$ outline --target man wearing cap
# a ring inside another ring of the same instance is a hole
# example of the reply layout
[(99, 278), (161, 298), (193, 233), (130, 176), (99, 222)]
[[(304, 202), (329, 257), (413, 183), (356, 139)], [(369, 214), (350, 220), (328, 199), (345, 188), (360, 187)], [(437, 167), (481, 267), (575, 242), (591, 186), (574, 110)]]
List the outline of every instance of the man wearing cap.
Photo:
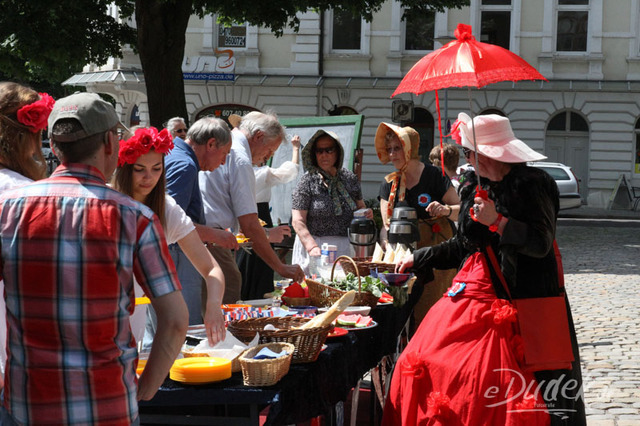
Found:
[[(187, 325), (187, 312), (160, 222), (149, 208), (108, 187), (105, 182), (116, 168), (119, 148), (117, 129), (123, 128), (113, 107), (95, 94), (78, 93), (57, 101), (48, 121), (52, 147), (62, 163), (51, 177), (0, 195), (0, 238), (9, 335), (5, 393), (0, 416), (0, 424), (139, 424), (137, 400), (151, 399), (165, 378), (184, 341)], [(136, 382), (137, 352), (127, 317), (134, 311), (133, 275), (149, 297), (158, 315), (158, 335), (143, 373)]]
[[(239, 125), (231, 133), (233, 142), (228, 162), (213, 172), (201, 172), (199, 177), (207, 225), (224, 229), (231, 228), (237, 232), (241, 230), (252, 242), (252, 248), (273, 270), (282, 276), (299, 281), (304, 280), (304, 273), (298, 265), (289, 265), (282, 263), (270, 244), (268, 237), (258, 220), (255, 185), (255, 177), (252, 165), (265, 163), (278, 148), (285, 136), (284, 129), (275, 116), (258, 112), (251, 112), (243, 117)], [(224, 271), (226, 284), (223, 303), (234, 303), (240, 298), (242, 277), (231, 250), (215, 246), (208, 247)]]
[[(234, 249), (238, 246), (235, 236), (227, 231), (206, 226), (205, 222), (202, 198), (197, 174), (201, 170), (211, 171), (224, 164), (231, 147), (231, 136), (228, 126), (223, 120), (212, 117), (203, 117), (194, 123), (186, 136), (182, 135), (174, 139), (174, 149), (165, 159), (165, 169), (167, 192), (192, 220), (201, 239), (205, 242), (229, 249)], [(189, 312), (189, 325), (203, 324), (201, 296), (203, 292), (204, 280), (190, 260), (177, 244), (172, 244), (169, 250), (176, 266)]]

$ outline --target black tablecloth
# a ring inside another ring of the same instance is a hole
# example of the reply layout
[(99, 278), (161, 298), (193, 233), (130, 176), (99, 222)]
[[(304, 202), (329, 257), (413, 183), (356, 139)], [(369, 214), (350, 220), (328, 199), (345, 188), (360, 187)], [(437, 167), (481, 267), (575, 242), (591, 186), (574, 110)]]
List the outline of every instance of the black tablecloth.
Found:
[(380, 305), (371, 311), (371, 317), (378, 323), (376, 327), (351, 331), (345, 336), (326, 339), (326, 348), (314, 363), (292, 364), (288, 374), (275, 386), (258, 388), (242, 386), (242, 373), (234, 373), (232, 378), (218, 383), (194, 386), (184, 384), (167, 379), (154, 398), (150, 401), (141, 402), (140, 406), (141, 418), (143, 422), (145, 414), (157, 413), (168, 407), (173, 407), (172, 413), (176, 412), (175, 408), (179, 407), (187, 415), (195, 414), (204, 406), (226, 404), (239, 405), (248, 404), (271, 405), (265, 425), (277, 425), (301, 422), (314, 417), (328, 414), (336, 403), (346, 400), (350, 391), (367, 371), (376, 366), (384, 355), (394, 353), (398, 335), (407, 320), (410, 308), (395, 308), (390, 305)]

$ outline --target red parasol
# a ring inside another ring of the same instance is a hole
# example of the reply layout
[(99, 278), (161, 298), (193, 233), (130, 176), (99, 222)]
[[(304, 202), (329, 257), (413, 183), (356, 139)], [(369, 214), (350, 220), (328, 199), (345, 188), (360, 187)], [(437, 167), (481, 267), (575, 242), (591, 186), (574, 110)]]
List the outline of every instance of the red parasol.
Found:
[(408, 93), (421, 94), (427, 91), (435, 90), (441, 150), (442, 156), (442, 133), (439, 102), (437, 90), (450, 87), (481, 87), (501, 81), (537, 80), (547, 80), (538, 71), (517, 55), (499, 46), (486, 43), (478, 42), (472, 34), (471, 26), (459, 23), (454, 33), (456, 39), (419, 60), (404, 77), (392, 96), (402, 93)]

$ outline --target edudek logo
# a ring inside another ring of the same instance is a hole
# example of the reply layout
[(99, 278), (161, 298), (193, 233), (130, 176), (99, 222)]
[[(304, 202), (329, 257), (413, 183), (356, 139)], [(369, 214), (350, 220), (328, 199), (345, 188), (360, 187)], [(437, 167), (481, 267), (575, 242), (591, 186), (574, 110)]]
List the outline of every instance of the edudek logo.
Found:
[(554, 408), (559, 407), (558, 400), (577, 400), (583, 398), (583, 390), (578, 381), (563, 374), (556, 378), (548, 381), (544, 380), (528, 379), (519, 371), (511, 369), (493, 369), (494, 373), (510, 376), (510, 380), (501, 386), (492, 386), (485, 390), (483, 396), (487, 402), (486, 407), (490, 408), (502, 406), (511, 403), (515, 408), (507, 410), (511, 412), (524, 412), (547, 411), (552, 415), (567, 419), (571, 413), (575, 414), (576, 410), (564, 408)]

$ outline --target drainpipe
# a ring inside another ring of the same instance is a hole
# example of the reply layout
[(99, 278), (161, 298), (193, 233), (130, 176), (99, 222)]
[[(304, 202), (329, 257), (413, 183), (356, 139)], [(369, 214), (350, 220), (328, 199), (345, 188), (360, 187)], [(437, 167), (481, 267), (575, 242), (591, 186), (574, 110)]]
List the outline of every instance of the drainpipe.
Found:
[(324, 35), (325, 13), (322, 9), (320, 12), (320, 27), (319, 44), (318, 51), (319, 49), (318, 70), (319, 76), (323, 76), (323, 67)]
[(322, 100), (324, 95), (323, 86), (324, 82), (322, 81), (324, 72), (323, 68), (324, 34), (324, 28), (325, 18), (324, 11), (322, 10), (319, 12), (320, 16), (320, 27), (318, 49), (319, 56), (318, 59), (318, 71), (319, 77), (317, 85), (316, 83), (317, 90), (316, 94), (317, 98), (317, 116), (323, 116), (322, 111)]

